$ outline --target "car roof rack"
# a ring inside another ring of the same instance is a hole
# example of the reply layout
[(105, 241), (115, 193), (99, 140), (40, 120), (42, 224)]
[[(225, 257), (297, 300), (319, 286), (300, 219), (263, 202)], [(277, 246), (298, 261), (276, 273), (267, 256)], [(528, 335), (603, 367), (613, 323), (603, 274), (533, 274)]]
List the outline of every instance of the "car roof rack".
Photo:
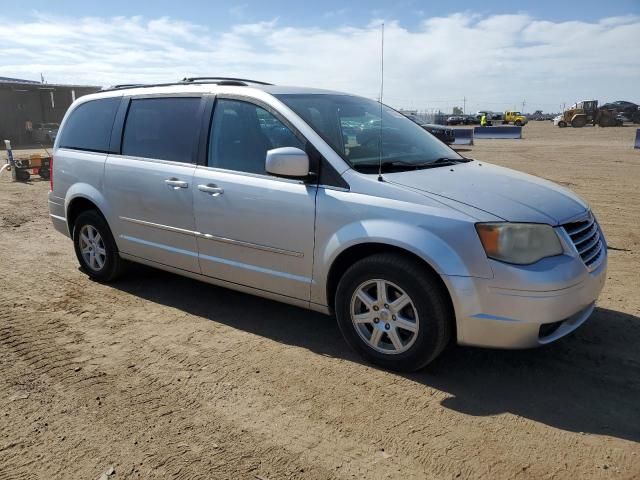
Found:
[(137, 83), (130, 83), (126, 84), (118, 84), (103, 88), (103, 90), (110, 90), (128, 88), (142, 87), (146, 85), (145, 84)]
[(166, 86), (171, 86), (189, 84), (209, 84), (239, 86), (248, 86), (252, 84), (268, 86), (273, 84), (265, 82), (253, 80), (228, 77), (186, 77), (181, 80), (176, 82), (172, 82), (151, 84), (142, 84), (138, 83), (122, 84), (113, 85), (103, 89), (103, 91), (109, 91), (132, 88), (146, 88)]
[(187, 77), (183, 78), (182, 82), (189, 83), (213, 83), (224, 84), (245, 85), (249, 83), (261, 85), (273, 85), (273, 84), (265, 82), (254, 80), (240, 78), (228, 77), (211, 77), (207, 76), (205, 77)]

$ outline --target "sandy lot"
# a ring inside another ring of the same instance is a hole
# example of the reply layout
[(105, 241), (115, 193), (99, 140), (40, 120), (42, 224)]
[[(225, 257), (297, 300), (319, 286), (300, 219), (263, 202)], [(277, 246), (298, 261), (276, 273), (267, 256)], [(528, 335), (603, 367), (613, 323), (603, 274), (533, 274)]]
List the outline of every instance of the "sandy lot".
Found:
[(523, 141), (478, 141), (467, 155), (539, 175), (572, 188), (590, 202), (602, 225), (611, 248), (608, 281), (592, 319), (573, 335), (541, 350), (509, 351), (451, 348), (425, 371), (409, 375), (391, 373), (366, 365), (350, 352), (331, 318), (146, 268), (134, 268), (126, 279), (108, 286), (92, 282), (78, 270), (70, 241), (51, 228), (47, 210), (48, 183), (35, 179), (29, 184), (11, 184), (6, 174), (0, 180), (0, 478), (92, 479), (113, 468), (112, 478), (266, 479), (393, 478), (409, 479), (478, 478), (640, 478), (640, 152), (632, 149), (635, 128), (559, 130), (547, 122), (527, 125)]

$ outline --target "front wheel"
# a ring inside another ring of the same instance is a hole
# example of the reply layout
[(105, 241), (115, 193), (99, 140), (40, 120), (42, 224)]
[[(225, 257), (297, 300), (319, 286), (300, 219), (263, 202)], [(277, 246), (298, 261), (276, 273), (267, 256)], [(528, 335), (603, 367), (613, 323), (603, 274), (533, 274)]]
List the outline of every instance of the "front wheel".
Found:
[(342, 334), (353, 349), (370, 362), (392, 370), (411, 371), (422, 368), (438, 356), (449, 342), (454, 320), (447, 293), (437, 277), (414, 260), (399, 254), (377, 254), (359, 261), (349, 268), (338, 284), (335, 303), (336, 316)]
[(120, 257), (114, 240), (110, 230), (104, 218), (96, 210), (89, 210), (80, 214), (74, 224), (73, 233), (74, 249), (82, 270), (90, 277), (101, 282), (108, 282), (117, 278), (123, 270), (124, 262)]
[(587, 120), (585, 116), (577, 116), (571, 120), (571, 126), (574, 128), (580, 128), (584, 127), (587, 123)]
[(558, 127), (560, 128), (564, 128), (567, 127), (567, 123), (564, 121), (559, 121), (558, 123)]

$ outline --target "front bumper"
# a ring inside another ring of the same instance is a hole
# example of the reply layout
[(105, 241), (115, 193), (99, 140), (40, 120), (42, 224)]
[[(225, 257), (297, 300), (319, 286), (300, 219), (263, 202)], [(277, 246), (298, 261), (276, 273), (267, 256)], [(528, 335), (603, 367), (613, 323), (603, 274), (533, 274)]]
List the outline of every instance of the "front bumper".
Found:
[[(595, 303), (604, 285), (606, 277), (607, 258), (605, 249), (603, 261), (590, 273), (580, 259), (561, 256), (543, 260), (548, 263), (535, 269), (519, 269), (501, 264), (498, 268), (517, 270), (520, 278), (512, 277), (507, 287), (493, 279), (465, 277), (442, 276), (451, 294), (456, 316), (458, 344), (464, 345), (503, 348), (526, 348), (540, 346), (554, 341), (568, 334), (585, 322), (594, 310)], [(543, 284), (547, 289), (541, 291), (530, 287)]]

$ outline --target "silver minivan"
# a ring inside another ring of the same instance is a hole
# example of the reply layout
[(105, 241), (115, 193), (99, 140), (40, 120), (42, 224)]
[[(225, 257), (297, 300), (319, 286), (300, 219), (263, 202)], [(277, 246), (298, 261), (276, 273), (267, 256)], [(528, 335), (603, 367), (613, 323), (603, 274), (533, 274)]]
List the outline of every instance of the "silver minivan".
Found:
[(523, 348), (551, 343), (579, 327), (591, 314), (606, 277), (607, 249), (601, 229), (586, 203), (567, 189), (539, 178), (463, 157), (395, 110), (369, 99), (331, 91), (277, 86), (242, 79), (193, 78), (172, 84), (116, 87), (78, 99), (67, 112), (54, 145), (49, 212), (56, 229), (72, 238), (81, 268), (92, 278), (107, 283), (122, 273), (126, 262), (138, 262), (203, 281), (334, 315), (347, 342), (367, 360), (390, 369), (415, 370), (432, 361), (450, 342), (484, 347)]

